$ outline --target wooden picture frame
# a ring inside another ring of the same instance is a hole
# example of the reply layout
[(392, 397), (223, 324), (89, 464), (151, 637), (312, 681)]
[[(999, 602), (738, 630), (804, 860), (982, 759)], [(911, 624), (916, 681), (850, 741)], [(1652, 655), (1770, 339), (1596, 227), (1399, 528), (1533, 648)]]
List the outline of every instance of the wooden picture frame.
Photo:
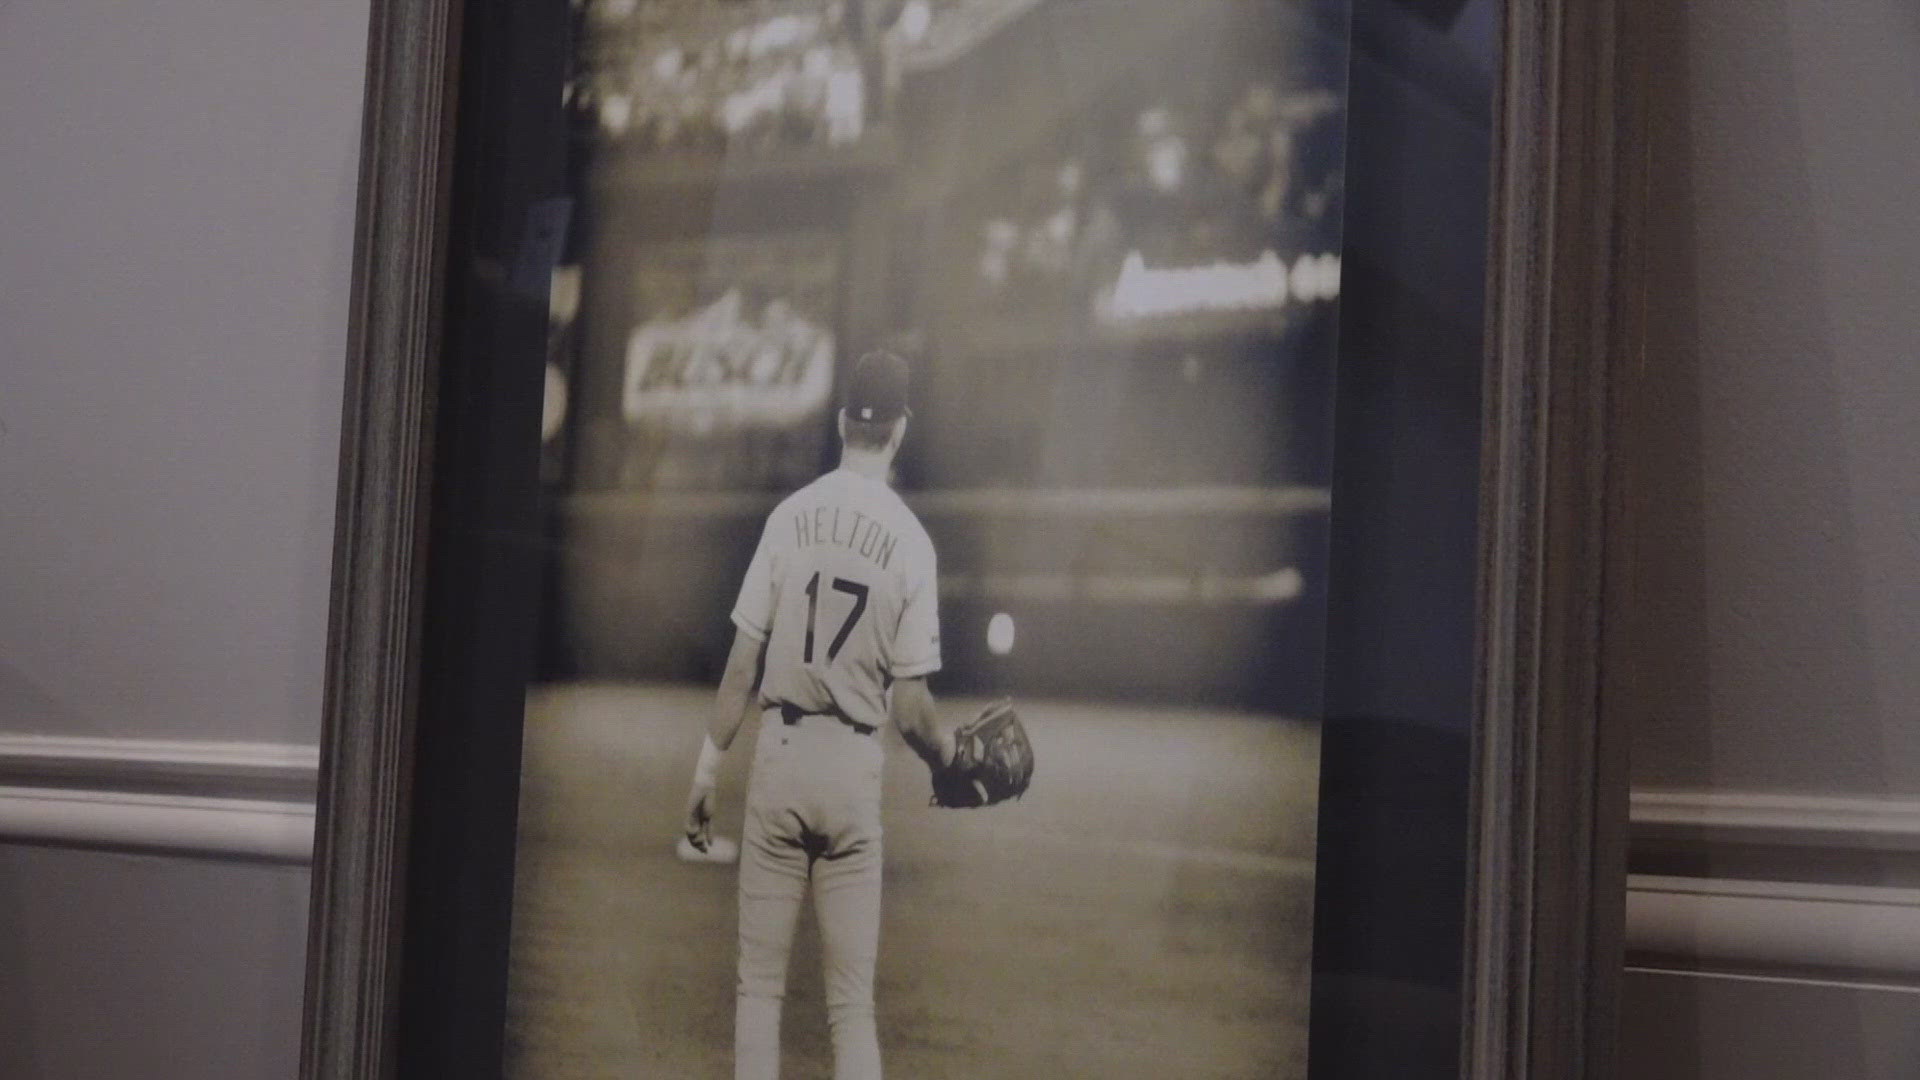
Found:
[[(1460, 1074), (1476, 1078), (1608, 1076), (1621, 965), (1626, 805), (1622, 734), (1600, 725), (1600, 600), (1613, 507), (1606, 440), (1615, 425), (1613, 383), (1637, 361), (1636, 233), (1641, 171), (1636, 130), (1639, 47), (1631, 5), (1610, 0), (1510, 0), (1504, 6), (1488, 269), (1478, 665)], [(495, 772), (516, 762), (516, 747), (448, 747), (445, 718), (422, 708), (419, 673), (431, 640), (425, 617), (431, 524), (484, 503), (486, 495), (436, 471), (435, 445), (444, 446), (443, 324), (463, 285), (444, 280), (455, 199), (451, 157), (463, 34), (510, 34), (510, 27), (463, 24), (456, 0), (374, 0), (372, 15), (312, 899), (303, 1077), (410, 1076), (400, 1028), (436, 1024), (442, 1045), (499, 1024), (499, 1002), (483, 993), (465, 1001), (410, 1001), (405, 984), (423, 933), (439, 934), (436, 956), (455, 955), (463, 928), (408, 926), (409, 895), (422, 888), (458, 887), (420, 869), (422, 855), (501, 822), (448, 821), (414, 811), (423, 784), (458, 785), (483, 758)], [(486, 574), (484, 550), (434, 553), (441, 573)], [(524, 424), (534, 412), (520, 393), (502, 393), (493, 419)], [(475, 971), (505, 960), (473, 941)], [(513, 133), (487, 133), (496, 154)]]

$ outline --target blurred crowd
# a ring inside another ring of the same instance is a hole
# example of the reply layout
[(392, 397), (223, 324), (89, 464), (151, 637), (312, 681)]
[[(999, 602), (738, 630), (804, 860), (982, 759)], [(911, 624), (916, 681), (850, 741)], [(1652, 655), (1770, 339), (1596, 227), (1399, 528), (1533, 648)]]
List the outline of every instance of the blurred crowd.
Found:
[(932, 39), (941, 20), (965, 20), (973, 8), (1003, 4), (1007, 0), (575, 0), (586, 6), (586, 41), (582, 65), (567, 90), (571, 105), (608, 140), (637, 149), (721, 153), (756, 153), (794, 146), (846, 147), (860, 141), (875, 121), (884, 116), (911, 52)]
[[(714, 234), (687, 236), (668, 212), (707, 176), (724, 190), (729, 171), (679, 159), (651, 176), (645, 160), (627, 161), (592, 198), (630, 199), (651, 209), (586, 251), (591, 334), (576, 326), (578, 275), (556, 326), (549, 431), (554, 468), (581, 485), (779, 489), (804, 480), (830, 439), (829, 406), (840, 349), (910, 338), (928, 390), (921, 440), (982, 477), (1278, 475), (1266, 462), (1288, 452), (1264, 411), (1204, 455), (1140, 439), (1142, 465), (1089, 436), (1083, 456), (1046, 449), (1027, 420), (1034, 395), (1074, 383), (1073, 364), (1145, 341), (1138, 378), (1111, 386), (1100, 424), (1136, 406), (1147, 418), (1232, 416), (1242, 401), (1270, 401), (1281, 376), (1233, 357), (1271, 352), (1308, 309), (1339, 295), (1344, 49), (1340, 36), (1275, 12), (1282, 0), (1213, 0), (1204, 19), (1195, 0), (1022, 0), (576, 0), (583, 45), (571, 90), (587, 153), (705, 157), (765, 154), (735, 198), (757, 198), (772, 186), (801, 216), (751, 215)], [(932, 108), (933, 92), (895, 97), (906, 74), (935, 92), (1015, 79), (1020, 91), (996, 107), (1024, 110), (1024, 94), (1047, 96), (1035, 122), (978, 122), (962, 107)], [(874, 136), (876, 124), (921, 125), (858, 168), (821, 168), (822, 158), (783, 150), (848, 148)], [(1108, 64), (1107, 40), (1132, 50), (1133, 70), (1089, 78), (1086, 55)], [(962, 401), (1000, 400), (1003, 421), (986, 431)], [(1195, 39), (1222, 43), (1203, 70), (1183, 64)], [(1057, 44), (1076, 34), (1082, 62), (1056, 70)], [(1022, 17), (1036, 17), (1030, 38), (999, 34)], [(929, 187), (924, 174), (942, 169), (954, 182)], [(886, 268), (851, 279), (848, 265)], [(866, 195), (896, 194), (904, 210)]]
[(1280, 247), (1325, 248), (1337, 234), (1341, 178), (1337, 153), (1340, 98), (1323, 88), (1284, 91), (1269, 81), (1248, 80), (1213, 106), (1180, 108), (1157, 101), (1111, 119), (1070, 154), (1038, 162), (998, 188), (999, 205), (982, 208), (974, 270), (977, 283), (992, 299), (1028, 304), (1079, 303), (1110, 281), (1130, 255), (1152, 266), (1192, 267), (1224, 261), (1252, 262)]

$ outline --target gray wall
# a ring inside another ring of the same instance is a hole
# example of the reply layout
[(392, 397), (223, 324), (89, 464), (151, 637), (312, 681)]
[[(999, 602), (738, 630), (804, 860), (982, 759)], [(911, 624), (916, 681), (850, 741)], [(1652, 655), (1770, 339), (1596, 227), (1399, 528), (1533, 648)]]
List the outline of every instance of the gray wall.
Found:
[(1619, 1072), (1621, 1080), (1913, 1080), (1920, 1057), (1920, 1008), (1912, 994), (1836, 983), (1646, 972), (1629, 974), (1623, 1020), (1629, 1034)]
[(1654, 122), (1648, 354), (1637, 402), (1644, 420), (1627, 462), (1638, 499), (1632, 586), (1620, 609), (1637, 629), (1619, 661), (1643, 673), (1632, 685), (1635, 779), (1644, 785), (1920, 795), (1920, 433), (1920, 121), (1920, 7), (1906, 0), (1698, 0), (1682, 6), (1660, 48)]
[[(317, 739), (368, 0), (173, 0), (161, 5), (82, 0), (9, 0), (0, 6), (0, 503), (0, 733), (313, 743)], [(0, 1077), (288, 1077), (297, 1057), (307, 886), (305, 869), (0, 845)]]
[[(1611, 598), (1615, 715), (1631, 725), (1635, 786), (1765, 799), (1782, 794), (1873, 800), (1920, 795), (1920, 413), (1920, 122), (1920, 7), (1907, 0), (1699, 0), (1668, 6), (1655, 48), (1647, 357), (1629, 404), (1640, 415), (1623, 462), (1630, 492), (1627, 572)], [(1767, 972), (1768, 981), (1725, 970), (1698, 974), (1640, 971), (1627, 978), (1624, 1076), (1656, 1078), (1912, 1077), (1920, 1056), (1920, 994), (1875, 988), (1853, 973)], [(1761, 857), (1709, 845), (1698, 871), (1714, 876), (1824, 874), (1869, 887), (1913, 873), (1911, 857), (1841, 857), (1815, 849)]]
[(1803, 0), (1699, 0), (1676, 8), (1656, 69), (1648, 356), (1640, 399), (1647, 421), (1631, 457), (1641, 502), (1636, 557), (1640, 633), (1631, 660), (1648, 671), (1635, 696), (1634, 772), (1646, 784), (1920, 795), (1920, 481), (1920, 312), (1913, 295), (1920, 278), (1920, 122), (1920, 6), (1897, 0), (1820, 4)]
[(313, 741), (319, 712), (367, 16), (367, 0), (171, 0), (162, 6), (90, 0), (11, 0), (0, 7), (0, 479), (0, 730), (176, 737)]
[(305, 867), (266, 866), (131, 854), (0, 845), (0, 1075), (12, 1080), (215, 1080), (292, 1077), (296, 1071), (300, 1036), (308, 877)]

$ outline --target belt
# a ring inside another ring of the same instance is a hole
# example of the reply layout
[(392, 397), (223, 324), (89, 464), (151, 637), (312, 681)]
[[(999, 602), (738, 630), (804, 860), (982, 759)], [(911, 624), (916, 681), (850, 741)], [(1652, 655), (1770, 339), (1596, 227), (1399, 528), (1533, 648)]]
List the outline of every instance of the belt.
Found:
[(859, 722), (854, 720), (838, 710), (811, 712), (789, 703), (777, 703), (774, 707), (779, 710), (783, 723), (789, 726), (794, 726), (803, 718), (809, 716), (825, 716), (839, 721), (861, 735), (872, 735), (878, 730), (876, 726)]

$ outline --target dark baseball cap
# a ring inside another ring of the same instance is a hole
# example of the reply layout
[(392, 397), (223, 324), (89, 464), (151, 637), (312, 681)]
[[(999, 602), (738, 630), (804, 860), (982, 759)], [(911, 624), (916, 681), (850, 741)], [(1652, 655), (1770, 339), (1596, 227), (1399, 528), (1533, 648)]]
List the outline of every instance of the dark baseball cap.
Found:
[(856, 362), (847, 380), (842, 406), (849, 418), (857, 421), (887, 423), (911, 413), (908, 406), (909, 369), (906, 361), (894, 353), (883, 350), (876, 350), (862, 355)]

